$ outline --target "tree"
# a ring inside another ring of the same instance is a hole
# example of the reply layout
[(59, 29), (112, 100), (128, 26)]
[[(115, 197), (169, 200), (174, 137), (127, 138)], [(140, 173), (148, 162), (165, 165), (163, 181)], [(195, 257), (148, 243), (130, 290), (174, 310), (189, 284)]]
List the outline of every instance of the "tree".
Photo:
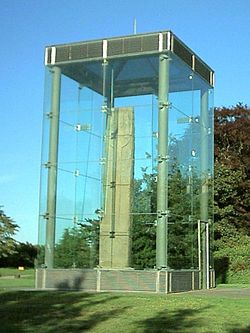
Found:
[(132, 266), (137, 269), (153, 268), (156, 264), (155, 260), (156, 254), (156, 221), (157, 217), (156, 212), (156, 179), (155, 174), (146, 174), (147, 168), (143, 169), (143, 179), (134, 179), (134, 196), (132, 232)]
[(65, 230), (62, 237), (58, 243), (55, 248), (55, 267), (67, 268), (78, 267), (87, 267), (87, 263), (89, 259), (89, 249), (86, 243), (82, 234), (81, 230), (75, 227), (71, 228)]
[(221, 108), (215, 108), (215, 158), (227, 165), (229, 165), (233, 168), (243, 168), (246, 172), (250, 172), (250, 140), (249, 136), (250, 122), (250, 109), (245, 105), (240, 103), (235, 106), (230, 108), (223, 107)]
[(228, 212), (231, 209), (230, 221), (237, 229), (250, 234), (250, 157), (250, 110), (246, 105), (238, 104), (234, 107), (228, 108), (223, 107), (215, 109), (215, 198), (215, 203), (217, 207), (217, 213), (216, 224), (223, 218), (226, 209)]
[(14, 253), (10, 254), (6, 257), (4, 257), (0, 258), (0, 266), (3, 267), (16, 267), (20, 266), (29, 267), (34, 267), (34, 262), (37, 256), (37, 246), (32, 245), (32, 244), (27, 242), (25, 243), (19, 243), (17, 242), (14, 247)]
[(219, 262), (219, 270), (223, 272), (223, 265), (225, 271), (229, 269), (230, 275), (241, 270), (246, 270), (250, 268), (249, 256), (250, 248), (250, 190), (250, 140), (249, 136), (250, 128), (250, 110), (246, 105), (238, 104), (230, 108), (215, 108), (215, 187), (214, 195), (215, 219), (215, 256), (216, 262)]
[(62, 237), (56, 245), (55, 248), (55, 267), (66, 268), (87, 268), (96, 267), (98, 264), (99, 233), (99, 221), (87, 219), (85, 223), (81, 223), (76, 226), (72, 228), (65, 229)]
[[(168, 196), (170, 214), (168, 221), (168, 267), (175, 269), (196, 267), (198, 263), (197, 256), (197, 231), (196, 229), (198, 216), (195, 216), (199, 213), (192, 208), (191, 200), (199, 200), (198, 190), (199, 186), (199, 182), (193, 174), (192, 181), (193, 190), (189, 193), (190, 178), (186, 175), (182, 175), (176, 161), (174, 161), (171, 166), (169, 176), (169, 198)], [(137, 269), (152, 268), (156, 265), (156, 234), (157, 212), (157, 178), (155, 173), (151, 174), (146, 174), (147, 169), (143, 169), (143, 179), (135, 179), (134, 184), (134, 197), (133, 216), (132, 239), (132, 266)]]
[[(216, 258), (222, 259), (220, 264), (235, 272), (250, 266), (249, 261), (250, 244), (249, 240), (250, 202), (249, 186), (250, 154), (250, 109), (240, 103), (231, 108), (215, 108), (215, 171), (214, 180), (215, 242)], [(187, 138), (197, 125), (191, 123), (182, 139), (177, 141), (172, 139), (169, 149), (172, 157), (170, 161), (168, 182), (169, 188), (169, 195), (168, 199), (170, 212), (168, 230), (168, 264), (172, 269), (197, 267), (197, 221), (200, 215), (200, 192), (201, 180), (194, 168), (188, 171), (180, 168), (176, 157), (179, 150), (184, 150), (181, 156), (185, 156)], [(156, 174), (147, 174), (146, 168), (142, 179), (136, 179), (134, 183), (133, 238), (132, 252), (133, 264), (135, 268), (141, 268), (154, 267), (155, 263), (156, 241), (156, 221), (157, 217), (156, 200)], [(209, 216), (212, 217), (213, 206), (212, 193), (209, 193)], [(187, 161), (183, 160), (182, 164), (187, 166)], [(209, 182), (214, 181), (209, 178)]]
[(241, 232), (250, 235), (250, 179), (250, 140), (249, 136), (250, 128), (250, 109), (246, 106), (238, 103), (235, 107), (227, 108), (224, 107), (215, 109), (215, 210), (216, 236), (217, 239), (225, 236), (228, 232), (232, 234), (234, 229), (234, 233)]
[(18, 225), (14, 223), (14, 221), (4, 213), (4, 211), (0, 209), (0, 258), (2, 257), (6, 257), (11, 254), (15, 253), (15, 248), (16, 242), (13, 237), (17, 231), (19, 227)]
[(197, 244), (195, 244), (197, 239), (197, 222), (198, 218), (197, 213), (194, 208), (196, 206), (193, 202), (198, 200), (199, 196), (197, 193), (196, 185), (197, 181), (194, 175), (192, 175), (192, 190), (189, 190), (189, 180), (187, 176), (182, 174), (176, 162), (172, 166), (172, 170), (169, 176), (169, 193), (168, 197), (170, 214), (168, 221), (168, 267), (175, 269), (180, 269), (196, 267), (198, 263), (197, 256)]

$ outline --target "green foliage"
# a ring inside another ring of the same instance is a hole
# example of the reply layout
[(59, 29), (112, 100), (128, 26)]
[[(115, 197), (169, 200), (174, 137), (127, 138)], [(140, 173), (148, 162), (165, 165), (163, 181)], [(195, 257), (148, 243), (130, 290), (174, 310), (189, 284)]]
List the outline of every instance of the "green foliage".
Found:
[(216, 160), (215, 167), (215, 187), (214, 191), (215, 207), (214, 205), (215, 213), (215, 226), (216, 238), (220, 238), (233, 233), (234, 235), (238, 232), (249, 233), (249, 229), (248, 216), (241, 210), (240, 203), (242, 200), (241, 191), (242, 193), (242, 187), (241, 185), (244, 178), (245, 177), (242, 170), (238, 169), (233, 169), (226, 165)]
[(16, 243), (14, 246), (14, 252), (5, 257), (0, 258), (0, 267), (16, 267), (20, 266), (27, 267), (34, 267), (34, 261), (37, 256), (37, 247), (27, 242), (25, 243)]
[(13, 237), (19, 228), (17, 224), (15, 224), (13, 220), (9, 217), (0, 209), (0, 258), (5, 257), (15, 252), (15, 248), (16, 242)]
[(187, 189), (189, 181), (187, 176), (182, 175), (177, 165), (175, 163), (172, 168), (172, 172), (169, 176), (169, 202), (170, 216), (168, 222), (169, 233), (168, 234), (168, 264), (170, 268), (177, 269), (181, 269), (195, 267), (197, 266), (197, 257), (196, 259), (197, 252), (195, 248), (195, 242), (197, 238), (195, 228), (196, 230), (197, 220), (194, 215), (194, 209), (192, 209), (191, 204), (192, 200), (196, 200), (194, 189), (191, 194)]
[[(250, 233), (250, 196), (249, 192), (250, 148), (249, 134), (250, 130), (250, 109), (240, 103), (231, 108), (216, 108), (215, 113), (215, 150), (214, 201), (214, 237), (215, 263), (218, 276), (224, 281), (234, 274), (249, 270), (249, 255), (250, 251), (248, 246)], [(168, 220), (169, 224), (169, 242), (168, 246), (169, 264), (170, 268), (188, 268), (197, 266), (197, 236), (196, 223), (200, 215), (200, 180), (193, 170), (186, 173), (180, 171), (174, 158), (169, 165), (169, 204), (170, 216)], [(147, 175), (145, 169), (143, 179), (135, 180), (134, 201), (134, 212), (139, 215), (134, 215), (133, 224), (133, 263), (136, 268), (153, 267), (155, 262), (156, 206), (156, 175)], [(209, 216), (212, 217), (213, 203), (209, 201)], [(170, 148), (175, 153), (175, 143), (172, 143)], [(211, 192), (208, 198), (212, 198)], [(190, 205), (191, 199), (192, 194), (192, 205)]]
[(55, 247), (55, 267), (66, 268), (86, 268), (95, 267), (98, 263), (99, 234), (99, 221), (87, 220), (85, 224), (81, 224), (76, 227), (65, 229), (64, 233), (62, 237)]
[(37, 248), (37, 256), (35, 260), (35, 267), (42, 267), (40, 266), (44, 265), (45, 259), (45, 246), (43, 245), (38, 245)]
[(245, 286), (249, 288), (250, 288), (250, 269), (247, 269), (247, 270), (236, 272), (238, 273), (232, 272), (234, 271), (229, 271), (227, 278), (227, 283), (230, 284), (235, 284), (240, 285), (244, 287)]
[(145, 169), (144, 171), (143, 178), (138, 180), (134, 180), (134, 199), (132, 233), (132, 266), (137, 269), (152, 268), (155, 266), (156, 247), (156, 180), (154, 174), (147, 174)]
[(223, 280), (220, 281), (224, 283), (229, 281), (229, 277), (240, 272), (249, 270), (250, 266), (250, 237), (239, 233), (233, 236), (227, 238), (225, 237), (217, 241), (217, 251), (215, 251), (215, 261), (220, 262), (220, 266), (218, 270), (218, 278), (221, 279), (220, 272), (224, 271), (226, 275)]
[[(197, 232), (196, 228), (197, 224), (197, 218), (195, 218), (195, 209), (191, 205), (191, 194), (196, 199), (193, 200), (198, 200), (198, 182), (196, 177), (193, 177), (192, 182), (193, 189), (191, 193), (187, 190), (190, 180), (188, 176), (183, 176), (175, 162), (171, 169), (171, 173), (169, 176), (169, 208), (171, 213), (168, 219), (168, 264), (170, 268), (177, 269), (196, 267), (198, 263), (197, 256)], [(144, 169), (143, 179), (135, 180), (134, 189), (134, 210), (132, 236), (132, 261), (133, 267), (137, 269), (152, 268), (155, 266), (156, 247), (156, 230), (157, 210), (156, 206), (157, 194), (157, 183), (155, 174), (147, 174)]]

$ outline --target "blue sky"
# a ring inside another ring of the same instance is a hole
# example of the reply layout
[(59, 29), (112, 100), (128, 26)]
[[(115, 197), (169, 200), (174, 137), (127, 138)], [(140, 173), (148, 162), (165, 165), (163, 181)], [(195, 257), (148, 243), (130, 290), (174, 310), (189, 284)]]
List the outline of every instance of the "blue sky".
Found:
[(132, 34), (134, 16), (137, 20), (137, 32), (140, 33), (170, 29), (216, 71), (215, 106), (230, 106), (240, 102), (250, 105), (250, 27), (249, 22), (250, 0), (171, 0), (138, 1), (104, 0), (89, 1), (81, 0), (1, 0), (0, 19), (0, 58), (0, 91), (1, 113), (0, 150), (1, 154), (0, 173), (0, 205), (4, 206), (5, 213), (13, 218), (20, 227), (20, 231), (15, 238), (19, 241), (37, 243), (39, 188), (44, 79), (44, 49), (46, 45)]

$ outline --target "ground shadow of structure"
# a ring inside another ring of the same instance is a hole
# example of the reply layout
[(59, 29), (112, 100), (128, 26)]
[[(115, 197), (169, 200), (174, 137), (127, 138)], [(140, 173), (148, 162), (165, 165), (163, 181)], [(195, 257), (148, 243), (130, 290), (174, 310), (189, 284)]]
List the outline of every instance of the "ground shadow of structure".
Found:
[[(66, 333), (71, 332), (78, 333), (87, 331), (94, 328), (98, 324), (111, 318), (119, 315), (126, 311), (126, 307), (122, 306), (116, 309), (108, 310), (105, 308), (105, 304), (119, 298), (119, 296), (105, 294), (95, 297), (96, 294), (90, 294), (78, 292), (43, 291), (36, 291), (26, 292), (18, 291), (6, 292), (1, 294), (1, 301), (0, 305), (1, 321), (0, 332), (6, 333), (47, 332), (55, 332)], [(104, 305), (98, 314), (92, 310), (98, 304)]]
[(159, 312), (157, 316), (138, 322), (138, 329), (143, 330), (144, 333), (149, 333), (184, 332), (190, 332), (195, 331), (201, 324), (199, 320), (192, 318), (197, 315), (197, 313), (203, 312), (208, 307), (204, 307), (200, 309), (185, 309), (173, 311), (163, 311)]

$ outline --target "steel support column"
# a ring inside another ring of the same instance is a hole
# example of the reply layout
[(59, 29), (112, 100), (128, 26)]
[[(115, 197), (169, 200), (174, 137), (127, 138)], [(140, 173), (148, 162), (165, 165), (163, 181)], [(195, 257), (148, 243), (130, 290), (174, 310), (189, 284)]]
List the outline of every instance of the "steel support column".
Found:
[(61, 76), (61, 69), (58, 67), (53, 67), (51, 71), (52, 73), (51, 103), (51, 107), (49, 115), (50, 121), (49, 153), (48, 164), (48, 171), (47, 194), (47, 212), (46, 216), (47, 220), (46, 231), (45, 264), (48, 268), (53, 268), (54, 262), (55, 229), (56, 219), (56, 203), (57, 181), (58, 148), (59, 126), (60, 104)]
[(158, 107), (158, 166), (157, 189), (157, 228), (156, 251), (156, 265), (158, 269), (165, 268), (167, 267), (167, 245), (168, 241), (167, 236), (168, 232), (168, 228), (167, 224), (168, 220), (168, 114), (169, 104), (168, 100), (169, 84), (169, 57), (165, 54), (161, 54), (159, 60)]
[(201, 213), (200, 211), (201, 223), (201, 238), (202, 266), (201, 264), (202, 272), (202, 289), (209, 289), (209, 257), (207, 233), (208, 227), (207, 225), (209, 216), (208, 215), (208, 170), (209, 166), (208, 155), (208, 130), (209, 126), (208, 109), (208, 90), (201, 90), (201, 105), (200, 122), (201, 144), (201, 184), (200, 205)]

